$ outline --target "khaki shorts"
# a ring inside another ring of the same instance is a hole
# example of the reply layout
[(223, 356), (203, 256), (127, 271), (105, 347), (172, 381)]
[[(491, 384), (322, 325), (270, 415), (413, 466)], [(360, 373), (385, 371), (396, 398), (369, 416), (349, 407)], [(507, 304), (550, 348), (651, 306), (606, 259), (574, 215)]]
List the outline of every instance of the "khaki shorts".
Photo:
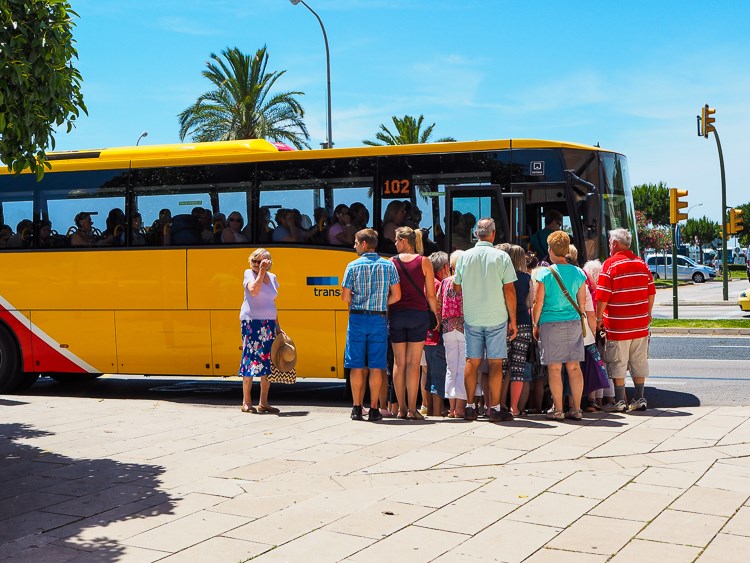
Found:
[(639, 339), (618, 341), (612, 340), (607, 340), (603, 356), (604, 359), (607, 364), (607, 369), (610, 379), (624, 379), (627, 371), (630, 371), (631, 377), (647, 377), (649, 373), (648, 355), (649, 339), (647, 336)]

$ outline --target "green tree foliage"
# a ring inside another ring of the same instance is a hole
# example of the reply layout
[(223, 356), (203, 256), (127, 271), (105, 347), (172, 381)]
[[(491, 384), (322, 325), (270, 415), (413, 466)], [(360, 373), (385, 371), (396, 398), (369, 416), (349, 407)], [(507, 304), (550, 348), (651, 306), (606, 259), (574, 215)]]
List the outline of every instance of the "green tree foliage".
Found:
[(658, 227), (651, 226), (644, 213), (640, 211), (636, 211), (636, 226), (639, 245), (641, 252), (645, 252), (646, 249), (653, 249), (659, 251), (665, 250), (671, 248), (672, 242), (672, 237), (671, 228), (662, 226)]
[(269, 56), (265, 45), (252, 56), (244, 54), (237, 48), (223, 50), (220, 57), (212, 53), (206, 69), (201, 74), (212, 83), (214, 88), (199, 96), (196, 102), (179, 114), (179, 134), (182, 141), (189, 135), (197, 142), (260, 138), (289, 143), (299, 149), (308, 147), (309, 133), (303, 120), (305, 112), (296, 97), (305, 95), (299, 91), (271, 93), (275, 83), (286, 71), (269, 71), (267, 67)]
[(718, 222), (710, 220), (705, 216), (698, 219), (688, 218), (681, 232), (681, 237), (684, 243), (692, 244), (697, 240), (700, 250), (700, 261), (703, 262), (703, 246), (712, 242), (720, 234), (720, 226)]
[(65, 0), (1, 0), (0, 5), (0, 22), (3, 30), (0, 36), (0, 161), (16, 174), (28, 167), (41, 179), (46, 165), (46, 150), (55, 148), (54, 129), (65, 124), (69, 133), (81, 111), (87, 113), (80, 87), (83, 78), (71, 62), (78, 57), (72, 32), (75, 25), (71, 17), (79, 17)]
[(669, 206), (669, 190), (666, 183), (660, 181), (658, 184), (643, 184), (632, 187), (634, 206), (636, 210), (644, 214), (646, 221), (654, 225), (670, 225)]
[[(405, 115), (402, 119), (392, 115), (392, 120), (395, 127), (396, 133), (391, 132), (385, 125), (380, 124), (380, 130), (375, 136), (378, 141), (366, 140), (361, 141), (366, 145), (373, 146), (394, 145), (415, 144), (428, 143), (431, 136), (436, 123), (434, 123), (422, 130), (424, 118), (421, 114), (416, 120), (413, 116)], [(442, 137), (435, 142), (455, 142), (457, 139), (450, 137)]]

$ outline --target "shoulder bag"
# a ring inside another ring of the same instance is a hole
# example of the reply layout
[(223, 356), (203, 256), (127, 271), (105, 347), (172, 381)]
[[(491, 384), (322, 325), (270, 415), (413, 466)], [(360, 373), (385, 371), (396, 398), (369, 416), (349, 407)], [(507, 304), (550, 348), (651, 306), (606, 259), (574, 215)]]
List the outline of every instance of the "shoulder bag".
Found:
[[(430, 330), (435, 330), (438, 324), (436, 315), (430, 308), (429, 303), (426, 297), (424, 292), (424, 288), (420, 289), (416, 283), (411, 277), (406, 269), (403, 262), (402, 262), (397, 254), (394, 258), (402, 267), (402, 272), (404, 275), (414, 287), (423, 297), (427, 305), (428, 317), (429, 315)], [(421, 256), (418, 258), (421, 260)]]
[(571, 304), (580, 317), (582, 329), (583, 338), (585, 338), (587, 334), (586, 325), (586, 316), (584, 312), (580, 309), (578, 305), (572, 297), (567, 289), (558, 273), (553, 266), (549, 266), (549, 270), (552, 274), (556, 280), (560, 288), (567, 299)]

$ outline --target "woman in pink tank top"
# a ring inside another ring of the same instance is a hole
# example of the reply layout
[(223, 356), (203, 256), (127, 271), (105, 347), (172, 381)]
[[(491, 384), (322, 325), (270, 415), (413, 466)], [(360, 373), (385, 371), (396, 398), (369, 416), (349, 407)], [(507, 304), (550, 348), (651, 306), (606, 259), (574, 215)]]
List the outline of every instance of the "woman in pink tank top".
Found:
[(420, 370), (420, 361), (428, 329), (436, 329), (429, 325), (428, 309), (437, 316), (437, 306), (432, 265), (428, 258), (422, 256), (422, 247), (421, 232), (407, 227), (401, 227), (396, 230), (396, 247), (399, 254), (393, 257), (393, 261), (399, 274), (402, 299), (389, 307), (389, 334), (394, 355), (393, 379), (398, 403), (398, 417), (416, 420), (423, 418), (417, 409), (417, 395), (419, 390)]

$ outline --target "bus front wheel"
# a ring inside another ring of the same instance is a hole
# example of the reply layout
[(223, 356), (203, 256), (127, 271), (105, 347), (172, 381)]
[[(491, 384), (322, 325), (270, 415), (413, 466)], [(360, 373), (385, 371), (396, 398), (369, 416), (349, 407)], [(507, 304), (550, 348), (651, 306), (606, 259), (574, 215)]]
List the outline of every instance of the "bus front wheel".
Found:
[(4, 328), (0, 325), (0, 393), (6, 393), (16, 391), (21, 382), (23, 375), (20, 369), (20, 360), (18, 348), (11, 334)]

